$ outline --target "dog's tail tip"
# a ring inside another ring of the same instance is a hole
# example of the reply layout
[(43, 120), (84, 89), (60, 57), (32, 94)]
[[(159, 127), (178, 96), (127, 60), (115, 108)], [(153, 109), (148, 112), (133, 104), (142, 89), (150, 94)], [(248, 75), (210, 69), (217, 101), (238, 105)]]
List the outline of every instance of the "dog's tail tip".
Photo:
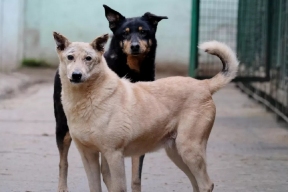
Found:
[(199, 48), (210, 54), (214, 55), (220, 58), (221, 62), (222, 60), (223, 67), (222, 71), (215, 76), (211, 79), (210, 78), (209, 82), (211, 93), (215, 92), (235, 78), (237, 74), (237, 71), (239, 62), (234, 52), (229, 46), (224, 43), (220, 42), (213, 40), (215, 41), (211, 41), (205, 42), (199, 45)]
[(210, 54), (213, 54), (214, 55), (216, 50), (219, 50), (219, 48), (223, 48), (224, 46), (224, 49), (230, 49), (226, 44), (215, 40), (211, 41), (209, 41), (201, 43), (198, 47), (200, 49), (201, 49), (206, 52)]

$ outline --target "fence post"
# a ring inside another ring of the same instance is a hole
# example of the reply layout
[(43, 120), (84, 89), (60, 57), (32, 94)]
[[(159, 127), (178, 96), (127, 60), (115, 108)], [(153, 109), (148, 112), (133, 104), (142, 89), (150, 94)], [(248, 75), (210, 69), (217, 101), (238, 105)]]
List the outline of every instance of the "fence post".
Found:
[(199, 24), (199, 20), (200, 4), (200, 0), (192, 0), (192, 4), (191, 21), (191, 27), (190, 46), (190, 58), (189, 71), (189, 75), (193, 77), (196, 75), (195, 70), (197, 68), (198, 64), (198, 47), (197, 49), (198, 44), (198, 40)]
[(271, 28), (270, 23), (272, 23), (273, 19), (272, 20), (273, 12), (273, 0), (268, 0), (267, 11), (267, 29), (266, 46), (266, 63), (265, 76), (266, 81), (270, 81), (270, 76), (271, 58), (271, 52), (272, 54), (271, 48), (272, 50), (270, 42), (272, 38), (272, 26)]

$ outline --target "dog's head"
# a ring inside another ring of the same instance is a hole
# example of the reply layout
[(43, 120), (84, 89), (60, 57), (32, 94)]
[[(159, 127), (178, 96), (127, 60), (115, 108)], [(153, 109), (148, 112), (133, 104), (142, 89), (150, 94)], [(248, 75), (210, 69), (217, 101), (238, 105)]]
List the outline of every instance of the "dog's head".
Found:
[(60, 34), (54, 31), (53, 35), (56, 43), (57, 48), (56, 48), (60, 62), (60, 69), (67, 77), (72, 83), (80, 83), (85, 81), (89, 79), (92, 74), (96, 76), (101, 72), (101, 67), (103, 67), (103, 58), (102, 58), (104, 51), (104, 46), (108, 39), (108, 34), (98, 37), (90, 43), (78, 42), (70, 42), (67, 38)]
[(155, 35), (157, 28), (158, 22), (164, 19), (169, 19), (165, 16), (158, 16), (148, 12), (143, 15), (144, 16), (131, 18), (126, 18), (118, 12), (103, 4), (105, 11), (106, 18), (109, 22), (109, 26), (120, 46), (125, 54), (135, 56), (144, 54), (148, 52), (150, 48), (155, 42)]

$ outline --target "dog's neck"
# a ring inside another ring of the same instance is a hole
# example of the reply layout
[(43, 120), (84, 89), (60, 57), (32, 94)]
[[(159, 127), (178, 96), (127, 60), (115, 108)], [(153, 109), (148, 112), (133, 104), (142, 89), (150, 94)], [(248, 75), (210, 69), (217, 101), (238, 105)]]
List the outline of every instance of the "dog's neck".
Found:
[(138, 56), (128, 55), (127, 56), (127, 64), (129, 67), (129, 68), (138, 72), (140, 71), (140, 66), (143, 61), (145, 57), (145, 54), (142, 54)]

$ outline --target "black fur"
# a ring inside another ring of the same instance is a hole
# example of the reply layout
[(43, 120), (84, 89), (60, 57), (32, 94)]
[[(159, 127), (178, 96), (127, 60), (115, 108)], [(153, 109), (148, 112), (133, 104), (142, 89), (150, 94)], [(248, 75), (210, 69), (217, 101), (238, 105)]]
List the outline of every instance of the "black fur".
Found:
[[(124, 77), (129, 78), (131, 82), (144, 81), (153, 81), (155, 78), (155, 58), (157, 43), (155, 36), (156, 31), (157, 27), (157, 23), (162, 19), (167, 19), (167, 17), (163, 17), (154, 15), (150, 13), (145, 13), (142, 17), (128, 18), (127, 19), (119, 13), (105, 5), (103, 5), (105, 10), (106, 17), (109, 22), (109, 26), (113, 34), (109, 48), (104, 55), (108, 65), (119, 77)], [(54, 111), (56, 122), (56, 139), (58, 148), (60, 153), (63, 149), (63, 141), (66, 134), (69, 130), (66, 117), (64, 113), (63, 108), (61, 101), (61, 83), (58, 69), (55, 76), (54, 85), (54, 93), (53, 97), (54, 101)], [(140, 62), (139, 71), (131, 70), (127, 64), (127, 55), (123, 51), (120, 45), (125, 40), (131, 40), (132, 37), (144, 41), (148, 42), (150, 39), (152, 42), (149, 51), (141, 63)], [(141, 174), (144, 155), (140, 159), (139, 174), (139, 178), (141, 178)], [(139, 33), (138, 28), (141, 25), (145, 31), (144, 35)], [(128, 27), (130, 30), (130, 35), (123, 35), (124, 30)]]
[[(157, 43), (155, 36), (157, 28), (157, 23), (163, 19), (167, 19), (167, 17), (157, 16), (148, 12), (141, 17), (127, 18), (127, 19), (118, 12), (104, 5), (106, 18), (109, 22), (109, 26), (113, 33), (113, 37), (111, 41), (110, 46), (108, 50), (104, 55), (109, 67), (121, 77), (130, 78), (131, 82), (144, 81), (153, 81), (155, 78), (155, 58)], [(147, 43), (151, 40), (152, 44), (149, 51), (140, 65), (140, 71), (138, 72), (129, 68), (127, 64), (127, 55), (123, 51), (120, 45), (126, 40), (131, 41), (135, 39), (138, 39)], [(138, 29), (141, 25), (145, 34), (140, 34)], [(129, 34), (125, 34), (125, 28), (129, 28), (130, 32)]]

